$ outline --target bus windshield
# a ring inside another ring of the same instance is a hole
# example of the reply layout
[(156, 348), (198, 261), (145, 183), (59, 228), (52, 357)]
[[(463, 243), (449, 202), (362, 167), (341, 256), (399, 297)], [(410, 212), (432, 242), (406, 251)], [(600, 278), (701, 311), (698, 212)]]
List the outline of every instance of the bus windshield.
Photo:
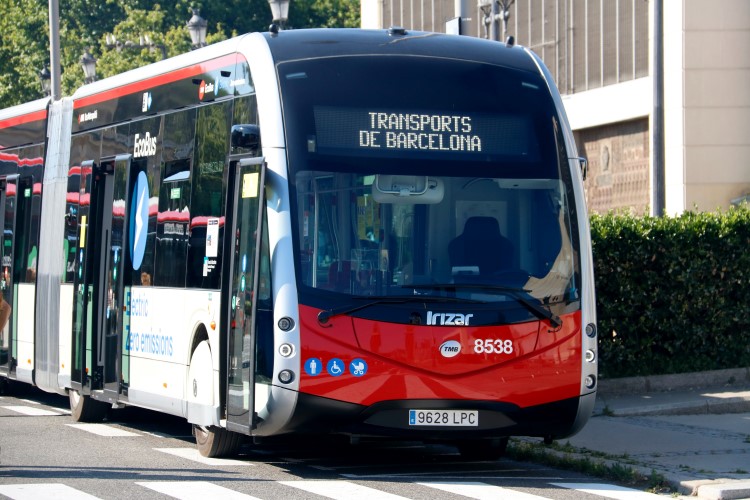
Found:
[(335, 300), (336, 296), (397, 297), (433, 295), (485, 301), (510, 301), (508, 290), (549, 303), (576, 300), (579, 267), (576, 229), (571, 223), (569, 202), (572, 198), (566, 152), (558, 131), (558, 118), (547, 86), (539, 75), (490, 64), (430, 57), (339, 57), (287, 62), (278, 65), (287, 138), (290, 179), (296, 213), (295, 240), (298, 279), (301, 295)]

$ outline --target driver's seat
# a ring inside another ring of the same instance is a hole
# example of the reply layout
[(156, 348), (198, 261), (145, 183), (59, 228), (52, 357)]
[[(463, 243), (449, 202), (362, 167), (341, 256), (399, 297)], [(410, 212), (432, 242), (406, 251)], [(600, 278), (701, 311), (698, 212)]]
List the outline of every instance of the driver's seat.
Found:
[(481, 216), (467, 218), (462, 234), (453, 239), (448, 246), (449, 259), (452, 267), (479, 267), (479, 275), (488, 275), (503, 270), (512, 268), (516, 250), (510, 240), (501, 234), (498, 222), (494, 217)]

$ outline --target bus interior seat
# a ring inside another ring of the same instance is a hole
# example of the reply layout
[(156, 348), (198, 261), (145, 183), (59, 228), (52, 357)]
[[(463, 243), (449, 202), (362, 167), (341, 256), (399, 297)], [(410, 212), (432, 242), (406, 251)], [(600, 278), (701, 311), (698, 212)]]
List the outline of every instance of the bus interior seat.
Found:
[(475, 216), (467, 219), (462, 233), (450, 242), (448, 249), (450, 264), (453, 269), (477, 267), (480, 275), (489, 275), (505, 269), (512, 268), (515, 251), (512, 242), (501, 234), (498, 222), (494, 217), (482, 216)]

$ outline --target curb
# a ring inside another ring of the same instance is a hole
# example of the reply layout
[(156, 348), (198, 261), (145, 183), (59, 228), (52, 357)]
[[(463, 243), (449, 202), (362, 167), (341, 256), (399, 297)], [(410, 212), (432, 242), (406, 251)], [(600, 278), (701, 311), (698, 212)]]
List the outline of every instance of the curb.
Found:
[(683, 402), (659, 405), (655, 405), (640, 407), (615, 409), (611, 411), (612, 416), (620, 417), (629, 416), (654, 416), (677, 415), (720, 414), (750, 412), (750, 391), (740, 396), (716, 400), (708, 398), (690, 402)]
[(738, 385), (746, 387), (750, 382), (750, 367), (678, 374), (631, 377), (612, 379), (600, 379), (597, 392), (609, 396), (613, 395), (638, 394), (653, 392), (662, 392), (704, 387), (713, 387)]

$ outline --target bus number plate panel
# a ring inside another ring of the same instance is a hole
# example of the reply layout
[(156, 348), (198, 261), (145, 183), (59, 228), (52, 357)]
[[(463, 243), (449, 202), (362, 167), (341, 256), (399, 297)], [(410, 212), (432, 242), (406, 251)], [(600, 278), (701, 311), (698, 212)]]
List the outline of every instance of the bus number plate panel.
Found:
[(441, 410), (419, 409), (420, 410), (411, 409), (409, 412), (409, 426), (437, 426), (460, 427), (478, 427), (478, 410)]

